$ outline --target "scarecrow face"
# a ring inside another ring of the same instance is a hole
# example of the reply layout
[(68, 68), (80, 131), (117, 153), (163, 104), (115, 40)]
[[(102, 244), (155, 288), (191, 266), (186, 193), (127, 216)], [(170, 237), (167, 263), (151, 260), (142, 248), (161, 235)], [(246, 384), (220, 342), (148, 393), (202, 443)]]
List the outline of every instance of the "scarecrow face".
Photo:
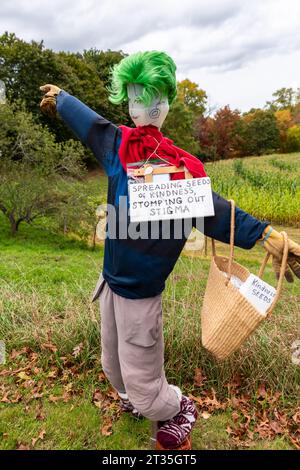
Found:
[(151, 124), (159, 128), (161, 127), (168, 113), (169, 109), (168, 97), (163, 97), (159, 95), (153, 99), (149, 106), (146, 106), (141, 102), (137, 99), (142, 95), (143, 90), (143, 86), (139, 84), (128, 84), (127, 88), (128, 96), (129, 109), (129, 113), (132, 119), (136, 126), (143, 126)]

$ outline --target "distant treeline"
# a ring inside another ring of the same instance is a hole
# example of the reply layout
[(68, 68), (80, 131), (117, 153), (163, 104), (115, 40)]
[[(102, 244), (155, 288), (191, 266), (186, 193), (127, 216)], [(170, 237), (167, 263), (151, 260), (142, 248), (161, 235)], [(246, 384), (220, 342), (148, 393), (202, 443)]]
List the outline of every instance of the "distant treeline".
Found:
[[(245, 114), (226, 106), (214, 112), (209, 109), (206, 92), (195, 83), (186, 79), (178, 83), (178, 95), (172, 107), (162, 130), (164, 134), (174, 140), (175, 144), (200, 157), (204, 160), (212, 160), (251, 155), (259, 155), (276, 151), (289, 152), (300, 150), (300, 96), (299, 89), (285, 88), (275, 91), (272, 102), (267, 102), (263, 109), (252, 109)], [(25, 42), (12, 33), (5, 33), (0, 38), (0, 79), (5, 83), (8, 102), (15, 105), (20, 101), (20, 106), (33, 116), (36, 122), (48, 127), (58, 144), (74, 137), (61, 121), (48, 118), (40, 113), (39, 104), (41, 98), (40, 85), (48, 83), (55, 84), (77, 97), (97, 112), (118, 125), (123, 124), (132, 126), (126, 103), (116, 106), (109, 102), (107, 88), (110, 82), (110, 69), (126, 55), (123, 51), (103, 51), (92, 48), (81, 53), (55, 52), (44, 47), (43, 42)], [(94, 161), (92, 155), (85, 149), (85, 161), (90, 167)]]

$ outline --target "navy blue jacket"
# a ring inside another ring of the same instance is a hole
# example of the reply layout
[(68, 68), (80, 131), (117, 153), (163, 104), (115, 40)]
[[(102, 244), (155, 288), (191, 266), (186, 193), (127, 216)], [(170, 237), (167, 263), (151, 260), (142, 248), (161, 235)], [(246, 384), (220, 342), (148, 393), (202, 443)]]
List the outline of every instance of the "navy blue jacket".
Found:
[[(105, 241), (103, 276), (113, 291), (121, 296), (132, 299), (150, 297), (160, 294), (164, 290), (166, 280), (173, 268), (185, 243), (188, 233), (176, 240), (172, 221), (170, 239), (162, 239), (163, 224), (159, 221), (159, 239), (149, 239), (122, 237), (119, 233), (120, 225), (117, 225), (117, 237), (108, 236)], [(115, 208), (118, 216), (120, 207), (119, 200), (120, 195), (128, 197), (127, 175), (121, 164), (118, 154), (122, 133), (119, 128), (89, 108), (76, 98), (63, 91), (57, 96), (57, 111), (63, 120), (84, 144), (90, 148), (108, 176), (109, 181), (107, 202)], [(213, 192), (215, 215), (211, 217), (206, 217), (203, 230), (204, 234), (222, 242), (229, 243), (230, 229), (230, 202)], [(236, 221), (235, 234), (235, 245), (242, 248), (248, 249), (252, 248), (268, 223), (260, 221), (236, 207), (235, 216)], [(124, 215), (126, 228), (129, 226), (129, 217)], [(197, 220), (193, 219), (191, 225), (198, 227)]]

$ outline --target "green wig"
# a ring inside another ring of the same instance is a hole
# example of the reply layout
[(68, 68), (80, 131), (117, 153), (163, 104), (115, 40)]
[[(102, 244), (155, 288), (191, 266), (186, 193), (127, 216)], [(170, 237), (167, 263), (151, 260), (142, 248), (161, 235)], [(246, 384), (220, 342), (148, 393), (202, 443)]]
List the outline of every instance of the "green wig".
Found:
[(140, 99), (147, 107), (157, 94), (168, 97), (169, 104), (173, 102), (176, 96), (176, 66), (172, 58), (165, 53), (157, 51), (147, 51), (145, 52), (138, 52), (124, 58), (117, 64), (113, 67), (111, 72), (112, 80), (111, 86), (109, 89), (110, 94), (109, 99), (113, 104), (119, 104), (128, 100), (127, 85), (131, 83), (145, 86)]

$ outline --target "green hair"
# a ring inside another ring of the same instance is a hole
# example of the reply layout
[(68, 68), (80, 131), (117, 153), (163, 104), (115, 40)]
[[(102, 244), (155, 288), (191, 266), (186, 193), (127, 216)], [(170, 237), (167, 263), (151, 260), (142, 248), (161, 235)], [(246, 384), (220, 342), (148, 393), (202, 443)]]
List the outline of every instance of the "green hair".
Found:
[(170, 56), (163, 52), (155, 51), (147, 51), (145, 52), (138, 52), (124, 58), (117, 64), (111, 70), (112, 81), (109, 90), (110, 94), (109, 99), (113, 104), (119, 104), (128, 100), (127, 85), (131, 83), (143, 85), (144, 89), (140, 99), (147, 107), (157, 94), (167, 96), (170, 104), (173, 102), (176, 96), (176, 65)]

